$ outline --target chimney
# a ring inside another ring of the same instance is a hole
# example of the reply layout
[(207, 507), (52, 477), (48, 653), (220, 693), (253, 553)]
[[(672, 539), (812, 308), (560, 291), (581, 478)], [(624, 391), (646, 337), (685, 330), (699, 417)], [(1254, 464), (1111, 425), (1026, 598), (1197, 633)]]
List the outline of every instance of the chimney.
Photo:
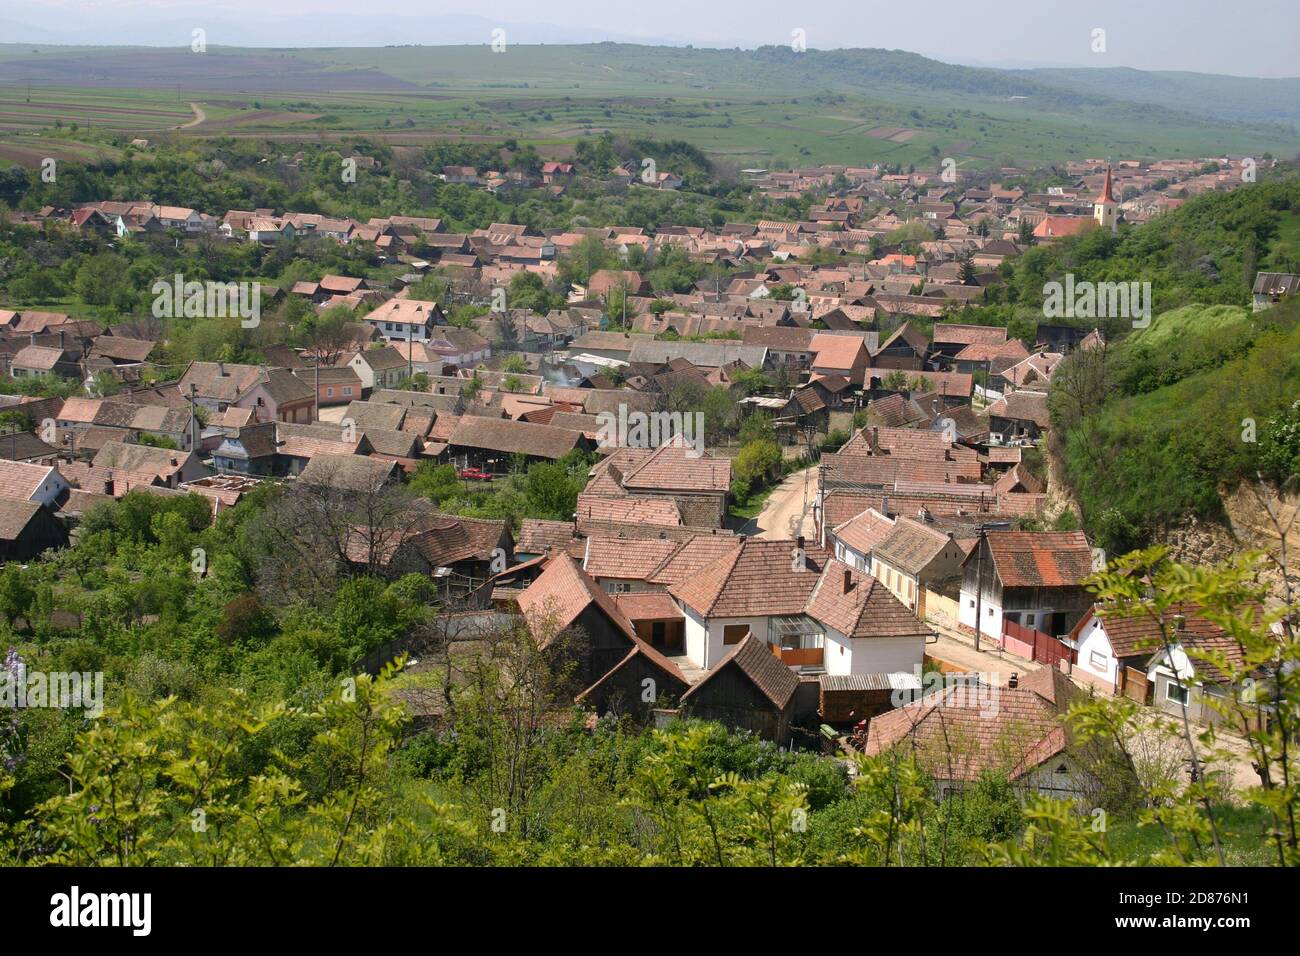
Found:
[(888, 517), (889, 515), (888, 496), (882, 496), (881, 513), (883, 516)]
[(805, 537), (801, 534), (796, 538), (797, 547), (801, 552), (805, 550)]
[(843, 592), (841, 593), (848, 594), (853, 588), (852, 570), (846, 566), (843, 572)]
[(65, 347), (65, 332), (61, 330), (58, 333), (59, 347), (61, 351)]
[(36, 334), (34, 331), (30, 333), (30, 340), (29, 345), (36, 345)]
[(110, 469), (107, 474), (104, 484), (104, 493), (110, 496), (114, 495), (115, 486), (112, 469)]
[(217, 369), (218, 377), (225, 377), (226, 375), (223, 361), (217, 361)]
[(1010, 690), (1018, 687), (1018, 674), (1014, 671), (1010, 676), (1008, 680), (1007, 686)]
[(874, 454), (878, 448), (879, 438), (879, 427), (873, 426), (871, 430), (871, 439), (872, 453)]

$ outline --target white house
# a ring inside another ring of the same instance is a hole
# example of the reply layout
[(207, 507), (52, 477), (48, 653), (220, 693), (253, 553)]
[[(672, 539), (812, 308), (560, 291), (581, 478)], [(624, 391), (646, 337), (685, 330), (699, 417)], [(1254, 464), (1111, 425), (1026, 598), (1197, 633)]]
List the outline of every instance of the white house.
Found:
[(348, 363), (358, 376), (365, 394), (374, 389), (381, 388), (397, 388), (403, 380), (409, 376), (409, 362), (392, 347), (383, 347), (376, 349), (368, 349), (357, 353)]
[(1091, 605), (1091, 598), (1082, 583), (1092, 572), (1092, 553), (1083, 532), (1004, 532), (989, 532), (964, 561), (959, 621), (964, 630), (975, 631), (977, 596), (981, 590), (976, 581), (982, 577), (982, 596), (978, 596), (981, 634), (999, 641), (1007, 621), (1054, 636), (1067, 634)]
[(831, 560), (819, 581), (808, 604), (808, 616), (824, 627), (823, 667), (829, 675), (889, 674), (910, 674), (923, 665), (925, 643), (933, 631), (912, 613), (878, 580), (839, 561)]
[(409, 341), (425, 343), (433, 337), (434, 327), (442, 318), (442, 313), (436, 301), (392, 298), (385, 302), (366, 315), (363, 321), (389, 340)]
[(789, 666), (804, 673), (861, 674), (911, 673), (922, 664), (926, 637), (932, 632), (873, 578), (829, 557), (821, 549), (806, 550), (800, 541), (743, 539), (736, 547), (669, 590), (685, 616), (685, 653), (694, 664), (711, 670), (749, 633), (768, 644), (774, 655)]
[(874, 548), (887, 536), (894, 526), (894, 520), (873, 508), (868, 509), (827, 531), (826, 544), (832, 548), (836, 559), (845, 563), (856, 569), (870, 573), (872, 569), (871, 557)]
[(56, 468), (0, 459), (0, 497), (21, 501), (37, 502), (48, 507), (53, 507), (55, 501), (67, 492), (70, 486)]

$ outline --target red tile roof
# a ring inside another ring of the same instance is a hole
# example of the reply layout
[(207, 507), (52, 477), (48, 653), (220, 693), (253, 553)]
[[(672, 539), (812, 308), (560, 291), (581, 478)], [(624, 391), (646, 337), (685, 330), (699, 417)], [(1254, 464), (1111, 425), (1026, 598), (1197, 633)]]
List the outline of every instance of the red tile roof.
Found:
[[(933, 630), (920, 620), (875, 578), (831, 558), (808, 604), (807, 615), (851, 638), (879, 638), (929, 635)], [(849, 577), (850, 587), (845, 591), (845, 572)]]
[(796, 561), (797, 544), (794, 540), (765, 540), (745, 538), (739, 547), (718, 559), (691, 578), (671, 587), (669, 593), (704, 617), (741, 617), (801, 614), (825, 565), (826, 553), (810, 545), (805, 548), (803, 563)]
[(1008, 532), (989, 532), (987, 540), (994, 567), (1003, 587), (1042, 587), (1081, 586), (1083, 580), (1093, 573), (1091, 548), (1083, 532)]

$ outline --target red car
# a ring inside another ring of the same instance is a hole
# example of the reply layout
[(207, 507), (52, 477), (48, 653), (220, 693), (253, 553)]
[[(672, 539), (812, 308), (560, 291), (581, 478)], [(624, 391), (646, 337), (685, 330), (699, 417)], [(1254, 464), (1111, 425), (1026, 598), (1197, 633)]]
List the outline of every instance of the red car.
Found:
[(470, 467), (459, 470), (458, 476), (463, 479), (471, 480), (488, 481), (492, 480), (492, 476), (479, 468)]

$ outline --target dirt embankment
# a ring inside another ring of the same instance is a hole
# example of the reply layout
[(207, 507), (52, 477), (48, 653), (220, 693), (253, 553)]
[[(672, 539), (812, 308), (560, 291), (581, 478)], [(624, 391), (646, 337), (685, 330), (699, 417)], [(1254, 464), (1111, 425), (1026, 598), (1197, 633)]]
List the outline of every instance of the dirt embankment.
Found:
[[(1294, 493), (1278, 496), (1276, 489), (1243, 483), (1231, 490), (1221, 489), (1221, 498), (1227, 518), (1227, 523), (1189, 518), (1164, 530), (1156, 539), (1170, 547), (1171, 558), (1186, 563), (1211, 564), (1246, 551), (1265, 551), (1276, 559), (1280, 557), (1282, 536), (1269, 515), (1269, 507), (1273, 510), (1285, 535), (1288, 565), (1295, 570), (1300, 563), (1300, 521), (1296, 517), (1300, 507), (1300, 496)], [(1269, 584), (1275, 599), (1282, 600), (1280, 573), (1266, 564), (1261, 576)]]

